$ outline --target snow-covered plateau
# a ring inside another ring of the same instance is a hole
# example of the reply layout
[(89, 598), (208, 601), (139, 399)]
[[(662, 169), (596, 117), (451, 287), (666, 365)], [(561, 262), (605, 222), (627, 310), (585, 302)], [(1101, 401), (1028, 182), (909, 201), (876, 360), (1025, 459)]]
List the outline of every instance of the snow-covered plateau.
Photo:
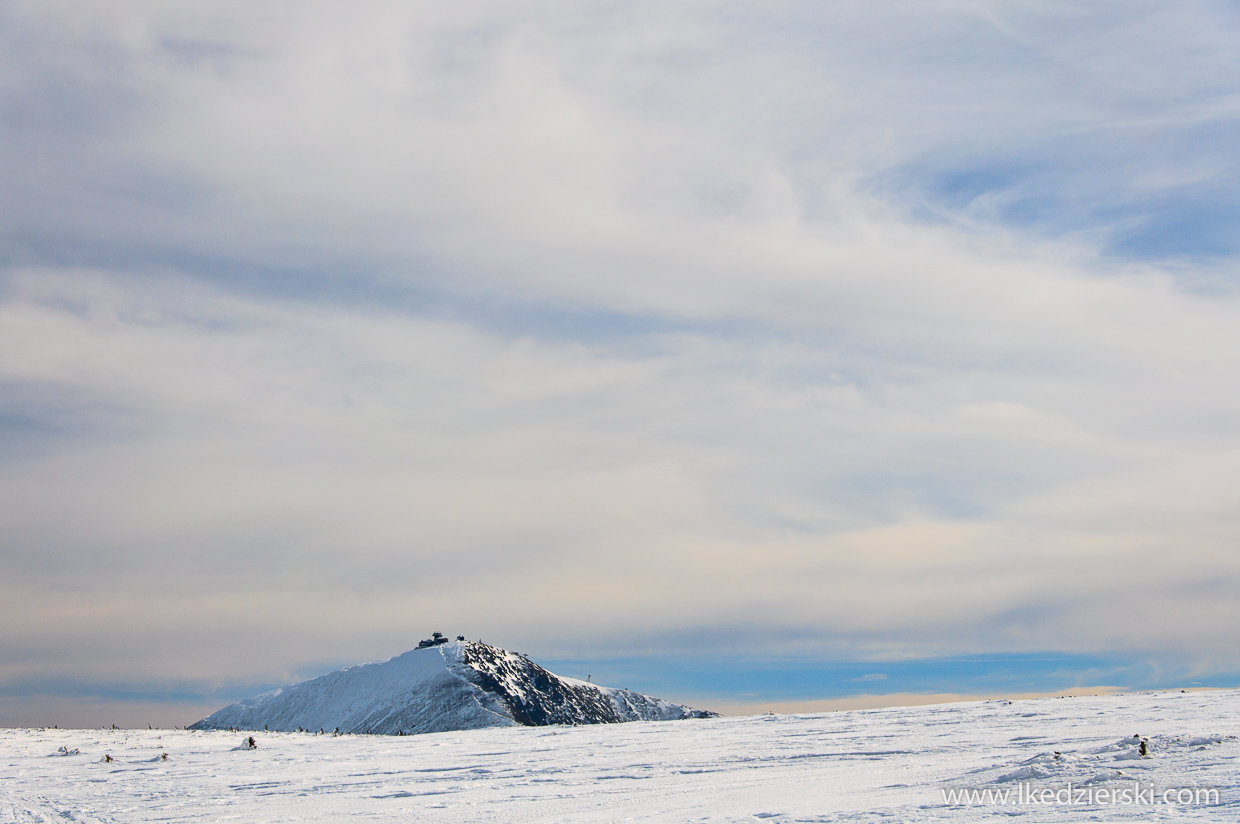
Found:
[[(1059, 821), (1240, 821), (1240, 690), (980, 702), (800, 715), (774, 715), (573, 726), (509, 726), (408, 736), (211, 731), (0, 729), (0, 822), (332, 821), (351, 816), (379, 822), (590, 822), (635, 820), (665, 822), (777, 822), (993, 820)], [(959, 794), (975, 790), (991, 793), (974, 803)]]

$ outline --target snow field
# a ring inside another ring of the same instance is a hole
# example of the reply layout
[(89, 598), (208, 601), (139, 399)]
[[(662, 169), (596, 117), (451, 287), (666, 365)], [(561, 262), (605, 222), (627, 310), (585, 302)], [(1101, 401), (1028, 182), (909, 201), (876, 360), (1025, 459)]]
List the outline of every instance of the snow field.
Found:
[[(376, 822), (604, 822), (634, 820), (665, 822), (997, 821), (1240, 821), (1240, 690), (969, 703), (804, 715), (776, 715), (570, 727), (508, 727), (401, 737), (255, 733), (258, 749), (242, 749), (247, 734), (216, 731), (0, 730), (0, 822), (329, 821), (348, 816)], [(1135, 781), (1166, 787), (1218, 787), (1219, 804), (1176, 806), (946, 804), (944, 788), (1119, 786)], [(1144, 737), (1148, 755), (1138, 754)]]

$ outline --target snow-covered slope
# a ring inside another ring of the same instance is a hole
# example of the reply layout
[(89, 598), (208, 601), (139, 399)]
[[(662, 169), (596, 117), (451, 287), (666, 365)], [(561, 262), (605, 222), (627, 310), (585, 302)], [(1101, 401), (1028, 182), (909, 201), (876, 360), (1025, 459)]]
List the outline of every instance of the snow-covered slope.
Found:
[(712, 717), (713, 713), (693, 709), (626, 690), (613, 689), (556, 676), (521, 655), (478, 642), (456, 641), (410, 651), (386, 661), (355, 666), (230, 705), (189, 727), (196, 730), (225, 729), (288, 731), (300, 730), (397, 735), (515, 725), (588, 724)]

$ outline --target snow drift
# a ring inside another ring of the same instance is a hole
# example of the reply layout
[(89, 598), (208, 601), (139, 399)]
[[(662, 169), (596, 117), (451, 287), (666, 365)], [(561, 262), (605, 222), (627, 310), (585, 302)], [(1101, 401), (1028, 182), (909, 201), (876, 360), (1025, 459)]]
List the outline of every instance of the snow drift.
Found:
[(227, 706), (188, 728), (195, 730), (220, 729), (294, 731), (298, 729), (347, 733), (396, 735), (522, 725), (530, 726), (616, 723), (641, 720), (671, 720), (712, 717), (716, 715), (627, 690), (615, 689), (554, 675), (522, 655), (481, 643), (460, 640), (412, 650), (389, 660), (350, 667)]

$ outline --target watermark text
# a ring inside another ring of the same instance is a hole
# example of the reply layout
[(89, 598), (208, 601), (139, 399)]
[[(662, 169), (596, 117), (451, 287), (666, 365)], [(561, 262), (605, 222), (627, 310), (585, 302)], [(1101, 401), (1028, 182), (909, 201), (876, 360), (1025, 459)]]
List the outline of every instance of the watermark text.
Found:
[(1056, 787), (1039, 786), (1028, 782), (1021, 782), (1009, 787), (957, 788), (944, 788), (940, 790), (944, 805), (971, 806), (993, 805), (1004, 806), (1049, 805), (1126, 806), (1159, 805), (1202, 806), (1220, 804), (1220, 791), (1213, 787), (1187, 787), (1158, 789), (1151, 785), (1134, 781), (1129, 783), (1112, 783), (1105, 785), (1068, 785)]

